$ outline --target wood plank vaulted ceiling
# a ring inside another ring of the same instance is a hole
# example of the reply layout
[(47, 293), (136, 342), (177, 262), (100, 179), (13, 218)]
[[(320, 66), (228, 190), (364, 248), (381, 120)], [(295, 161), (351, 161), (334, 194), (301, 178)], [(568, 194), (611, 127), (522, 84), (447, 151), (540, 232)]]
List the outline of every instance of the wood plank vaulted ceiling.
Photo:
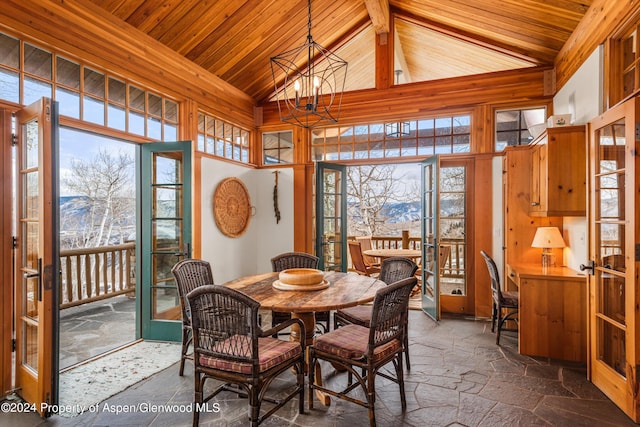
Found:
[[(394, 63), (389, 69), (403, 71), (397, 82), (404, 83), (538, 65), (552, 65), (556, 56), (591, 4), (590, 0), (312, 0), (312, 34), (315, 41), (325, 47), (333, 50), (349, 62), (346, 90), (372, 88), (375, 84), (375, 34), (391, 30), (394, 42)], [(248, 94), (258, 102), (268, 100), (273, 94), (270, 57), (301, 45), (307, 40), (307, 0), (90, 0), (98, 6)], [(392, 19), (386, 19), (386, 8)]]

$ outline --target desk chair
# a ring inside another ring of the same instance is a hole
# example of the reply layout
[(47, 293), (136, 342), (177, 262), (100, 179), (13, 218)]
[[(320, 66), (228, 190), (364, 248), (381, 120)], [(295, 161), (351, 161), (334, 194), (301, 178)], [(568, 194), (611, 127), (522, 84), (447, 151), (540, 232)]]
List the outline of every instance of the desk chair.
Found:
[[(496, 345), (499, 345), (501, 331), (508, 331), (517, 332), (518, 330), (514, 328), (509, 328), (505, 327), (505, 321), (512, 320), (517, 323), (517, 319), (519, 306), (519, 297), (518, 292), (508, 291), (502, 291), (497, 267), (493, 259), (485, 252), (482, 251), (479, 253), (484, 257), (489, 273), (491, 279), (492, 297), (493, 301), (492, 308), (492, 332), (494, 332), (497, 323)], [(503, 316), (503, 311), (507, 311), (506, 315)]]

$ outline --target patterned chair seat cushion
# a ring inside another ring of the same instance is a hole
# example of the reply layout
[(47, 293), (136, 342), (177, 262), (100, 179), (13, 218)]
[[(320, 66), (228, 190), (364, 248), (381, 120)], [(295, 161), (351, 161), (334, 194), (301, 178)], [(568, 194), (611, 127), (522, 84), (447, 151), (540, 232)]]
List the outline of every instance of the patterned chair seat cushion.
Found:
[[(316, 337), (314, 341), (314, 347), (318, 350), (327, 353), (335, 355), (341, 358), (354, 360), (363, 359), (367, 350), (369, 335), (369, 328), (358, 325), (346, 325), (326, 334)], [(374, 362), (384, 358), (390, 354), (396, 353), (402, 349), (402, 344), (400, 340), (396, 339), (377, 347), (374, 351)]]
[(518, 292), (516, 291), (503, 291), (502, 293), (503, 301), (503, 305), (507, 305), (516, 306), (518, 305), (519, 299)]
[[(302, 351), (299, 342), (294, 342), (286, 341), (270, 337), (258, 338), (259, 371), (262, 372), (267, 370), (292, 358), (298, 357)], [(203, 366), (215, 369), (246, 374), (252, 374), (252, 364), (248, 362), (242, 362), (230, 360), (218, 357), (200, 354), (199, 363)], [(251, 356), (251, 339), (247, 336), (240, 336), (236, 335), (216, 344), (216, 350), (218, 352), (244, 356), (250, 358)], [(230, 351), (225, 351), (226, 347)]]
[(344, 319), (352, 323), (358, 324), (364, 326), (369, 327), (371, 318), (372, 310), (372, 306), (368, 305), (357, 305), (359, 306), (350, 307), (339, 310), (338, 315)]

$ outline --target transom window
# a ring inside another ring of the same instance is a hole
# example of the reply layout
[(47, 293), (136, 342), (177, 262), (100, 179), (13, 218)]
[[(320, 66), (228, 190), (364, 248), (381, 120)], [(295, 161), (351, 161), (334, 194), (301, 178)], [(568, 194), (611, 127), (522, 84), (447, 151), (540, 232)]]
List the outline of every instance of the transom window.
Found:
[(179, 121), (178, 103), (139, 86), (135, 86), (95, 68), (52, 53), (35, 45), (4, 34), (0, 32), (0, 99), (23, 105), (28, 105), (43, 97), (49, 97), (59, 102), (61, 115), (160, 141), (177, 141)]
[(610, 82), (609, 105), (614, 105), (636, 93), (640, 88), (640, 59), (638, 33), (640, 25), (637, 21), (621, 33), (621, 36), (613, 38), (610, 45), (614, 51), (607, 57), (612, 58), (610, 70), (611, 71), (608, 77)]
[(460, 115), (452, 117), (443, 117), (404, 121), (381, 123), (377, 123), (316, 129), (312, 130), (312, 152), (315, 161), (396, 158), (426, 156), (438, 154), (470, 153), (470, 145), (471, 115)]
[(293, 163), (293, 131), (283, 131), (281, 132), (273, 132), (263, 133), (262, 137), (263, 149), (263, 164), (267, 165), (274, 164), (288, 164)]
[(212, 155), (245, 163), (249, 163), (249, 131), (240, 128), (232, 124), (216, 118), (207, 114), (200, 112), (198, 115), (198, 139), (197, 150)]
[(545, 129), (546, 107), (535, 107), (526, 109), (517, 109), (497, 111), (495, 119), (496, 126), (495, 151), (501, 151), (508, 146), (527, 145), (541, 133)]

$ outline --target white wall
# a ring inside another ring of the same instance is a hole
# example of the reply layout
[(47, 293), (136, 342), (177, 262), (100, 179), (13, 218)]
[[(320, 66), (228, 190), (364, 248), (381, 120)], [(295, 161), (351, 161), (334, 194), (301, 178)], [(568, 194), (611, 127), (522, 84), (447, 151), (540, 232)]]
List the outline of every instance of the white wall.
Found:
[[(603, 48), (599, 46), (555, 96), (553, 101), (554, 109), (554, 114), (572, 114), (572, 125), (584, 125), (602, 113), (603, 97)], [(586, 263), (588, 259), (588, 225), (586, 217), (565, 217), (563, 221), (564, 237), (568, 247), (564, 251), (564, 264), (577, 270), (580, 264)]]
[[(215, 283), (223, 283), (247, 275), (271, 271), (270, 258), (279, 253), (293, 250), (293, 171), (289, 168), (279, 169), (278, 188), (278, 203), (281, 214), (281, 220), (277, 225), (274, 212), (273, 193), (275, 181), (274, 169), (258, 170), (208, 158), (202, 158), (202, 198), (201, 202), (202, 210), (202, 259), (211, 262)], [(256, 207), (255, 214), (250, 220), (247, 230), (241, 237), (233, 238), (224, 235), (218, 230), (213, 214), (213, 194), (219, 182), (228, 177), (234, 177), (242, 180), (249, 192), (252, 205)]]

